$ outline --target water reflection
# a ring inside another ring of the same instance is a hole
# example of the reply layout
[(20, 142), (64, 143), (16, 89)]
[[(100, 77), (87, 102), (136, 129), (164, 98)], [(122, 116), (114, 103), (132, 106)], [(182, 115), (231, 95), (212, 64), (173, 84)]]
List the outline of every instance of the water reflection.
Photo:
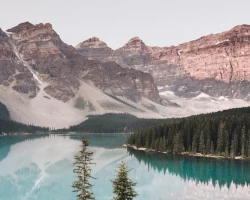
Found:
[[(77, 135), (51, 135), (29, 136), (15, 136), (0, 138), (0, 200), (24, 200), (37, 199), (35, 200), (52, 199), (71, 200), (75, 199), (75, 195), (72, 191), (71, 185), (75, 179), (75, 175), (73, 175), (73, 164), (74, 155), (79, 152), (81, 142), (82, 134)], [(112, 186), (109, 180), (113, 177), (114, 168), (119, 161), (127, 157), (126, 149), (120, 147), (125, 141), (127, 136), (124, 134), (119, 135), (118, 137), (113, 134), (109, 134), (105, 135), (101, 134), (94, 135), (90, 134), (85, 134), (83, 135), (91, 141), (91, 150), (94, 151), (94, 162), (97, 163), (94, 167), (94, 174), (98, 174), (97, 178), (99, 178), (103, 175), (103, 169), (112, 168), (104, 179), (106, 182), (104, 189), (105, 195), (111, 197), (112, 193)], [(98, 180), (94, 185), (98, 185), (97, 190), (103, 186), (99, 179)], [(98, 191), (96, 195), (98, 198)]]
[(90, 145), (92, 147), (102, 147), (108, 149), (110, 149), (121, 148), (123, 144), (124, 144), (128, 137), (128, 134), (109, 134), (105, 133), (107, 134), (74, 134), (70, 135), (70, 138), (76, 140), (81, 140), (82, 136), (86, 137), (90, 142), (91, 140)]
[(237, 186), (248, 186), (250, 183), (250, 175), (249, 171), (250, 167), (250, 162), (248, 161), (233, 160), (227, 159), (220, 159), (204, 158), (200, 157), (168, 155), (157, 153), (149, 153), (141, 151), (137, 151), (133, 149), (128, 149), (129, 156), (134, 156), (138, 161), (140, 163), (147, 165), (148, 171), (153, 170), (164, 174), (168, 173), (172, 175), (176, 175), (180, 177), (185, 181), (192, 181), (196, 183), (208, 184), (211, 183), (215, 187), (218, 183), (219, 187), (226, 186), (228, 188), (233, 184)]
[(46, 137), (50, 135), (46, 134), (38, 134), (36, 135), (30, 135), (18, 136), (14, 136), (0, 137), (0, 161), (4, 159), (8, 154), (10, 150), (11, 145), (13, 145), (20, 142), (32, 140), (43, 137)]
[[(94, 188), (94, 193), (97, 200), (109, 200), (113, 198), (112, 187), (110, 180), (114, 178), (116, 166), (121, 160), (125, 160), (129, 168), (133, 168), (130, 174), (133, 181), (137, 182), (136, 190), (140, 195), (134, 200), (173, 200), (190, 199), (194, 200), (207, 199), (219, 200), (223, 199), (232, 200), (250, 200), (250, 191), (248, 185), (250, 181), (248, 170), (249, 168), (249, 162), (209, 159), (186, 157), (169, 156), (161, 154), (153, 154), (132, 150), (128, 151), (120, 146), (125, 142), (127, 134), (99, 134), (95, 135), (89, 134), (84, 134), (90, 141), (92, 151), (94, 151), (94, 161), (96, 164), (93, 169), (93, 176), (99, 179), (93, 180)], [(75, 200), (75, 195), (72, 191), (71, 184), (75, 181), (75, 176), (72, 172), (73, 168), (72, 164), (74, 156), (79, 150), (80, 140), (83, 135), (44, 135), (40, 136), (11, 137), (0, 138), (0, 200), (42, 200), (46, 199), (51, 200)]]

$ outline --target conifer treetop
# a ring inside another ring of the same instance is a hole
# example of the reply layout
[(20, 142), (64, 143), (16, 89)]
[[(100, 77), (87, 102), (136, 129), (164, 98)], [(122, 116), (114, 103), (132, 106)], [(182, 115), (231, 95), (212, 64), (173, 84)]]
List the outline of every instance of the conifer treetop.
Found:
[(113, 191), (117, 196), (112, 199), (115, 200), (131, 200), (138, 195), (133, 188), (133, 187), (137, 185), (128, 177), (129, 173), (131, 170), (126, 165), (124, 161), (122, 161), (122, 163), (118, 166), (118, 170), (116, 170), (117, 174), (116, 173), (116, 177), (113, 181), (112, 179), (113, 187)]

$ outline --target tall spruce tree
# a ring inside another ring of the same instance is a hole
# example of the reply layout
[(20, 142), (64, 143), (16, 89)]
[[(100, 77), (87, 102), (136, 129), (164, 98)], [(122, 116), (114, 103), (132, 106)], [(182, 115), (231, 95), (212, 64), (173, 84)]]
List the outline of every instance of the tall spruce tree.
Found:
[(242, 137), (241, 140), (241, 157), (244, 158), (246, 157), (246, 145), (247, 147), (246, 142), (246, 128), (244, 125), (241, 132)]
[(211, 151), (210, 147), (211, 149), (211, 142), (209, 138), (208, 138), (206, 142), (206, 154), (210, 154), (210, 149)]
[(230, 151), (229, 153), (230, 146), (229, 137), (229, 133), (227, 129), (225, 132), (225, 141), (226, 139), (225, 144), (225, 156), (228, 157), (230, 156)]
[(217, 146), (217, 152), (218, 154), (222, 154), (224, 152), (225, 146), (225, 123), (221, 121), (218, 129), (218, 133)]
[(174, 145), (173, 152), (177, 154), (179, 154), (183, 152), (183, 143), (182, 136), (181, 132), (179, 132), (175, 135), (174, 140)]
[(90, 184), (89, 179), (92, 178), (91, 173), (92, 169), (89, 166), (95, 163), (92, 163), (93, 158), (93, 152), (89, 151), (88, 149), (89, 143), (86, 138), (82, 137), (82, 143), (81, 147), (80, 154), (75, 156), (74, 167), (75, 167), (73, 171), (77, 176), (78, 180), (74, 182), (72, 186), (75, 190), (72, 192), (77, 192), (77, 199), (80, 200), (94, 200), (92, 189), (93, 184)]
[(199, 151), (201, 154), (205, 154), (206, 152), (205, 140), (204, 136), (204, 132), (202, 131), (201, 131), (199, 142)]
[(131, 200), (138, 195), (133, 188), (136, 184), (131, 180), (130, 180), (128, 176), (131, 169), (128, 169), (128, 168), (123, 160), (122, 163), (118, 166), (118, 170), (115, 179), (110, 181), (113, 183), (113, 191), (116, 195), (117, 196), (112, 199), (114, 200)]
[(160, 138), (159, 145), (159, 150), (160, 152), (164, 152), (164, 149), (163, 138)]
[(193, 137), (192, 144), (192, 152), (197, 153), (198, 145), (198, 138), (199, 140), (198, 135), (196, 132)]
[(247, 148), (246, 149), (247, 153), (247, 157), (249, 160), (250, 156), (250, 130), (248, 130), (247, 133), (248, 138), (246, 142)]
[(239, 135), (235, 134), (231, 143), (231, 157), (234, 158), (235, 158), (235, 157), (237, 154), (238, 138), (238, 136)]
[(212, 140), (210, 150), (210, 154), (214, 154), (214, 144)]

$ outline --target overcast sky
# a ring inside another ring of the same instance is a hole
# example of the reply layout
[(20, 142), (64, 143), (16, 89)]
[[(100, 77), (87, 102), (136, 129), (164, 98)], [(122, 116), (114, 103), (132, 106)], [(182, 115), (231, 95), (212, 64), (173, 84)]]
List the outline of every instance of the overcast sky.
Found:
[(198, 38), (211, 33), (216, 33), (228, 30), (239, 24), (250, 24), (250, 0), (153, 0), (0, 0), (1, 4), (0, 21), (0, 27), (5, 30), (14, 26), (22, 22), (28, 21), (35, 24), (48, 22), (52, 24), (54, 29), (61, 37), (63, 41), (74, 46), (78, 43), (94, 36), (98, 37), (107, 43), (110, 47), (115, 48), (121, 47), (131, 38), (138, 35), (147, 45), (154, 46), (166, 46), (175, 45)]

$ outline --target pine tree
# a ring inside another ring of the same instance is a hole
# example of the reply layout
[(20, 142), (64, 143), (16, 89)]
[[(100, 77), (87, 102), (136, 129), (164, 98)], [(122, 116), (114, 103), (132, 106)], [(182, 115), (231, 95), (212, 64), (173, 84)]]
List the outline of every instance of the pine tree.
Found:
[(225, 146), (225, 124), (224, 122), (220, 122), (219, 128), (218, 131), (217, 147), (217, 152), (218, 154), (222, 154), (224, 152)]
[(183, 143), (182, 136), (180, 132), (179, 132), (175, 135), (174, 140), (174, 146), (173, 151), (174, 153), (179, 154), (183, 152)]
[(230, 149), (229, 132), (227, 129), (225, 132), (225, 153), (226, 157), (229, 157), (230, 155), (229, 149)]
[(167, 149), (167, 141), (165, 135), (163, 138), (163, 151), (164, 153)]
[(235, 157), (237, 154), (238, 138), (238, 135), (236, 134), (235, 134), (233, 139), (231, 143), (231, 157), (234, 158), (235, 158)]
[(205, 154), (206, 146), (205, 145), (204, 132), (202, 131), (200, 136), (199, 147), (199, 151), (201, 154)]
[(145, 142), (145, 148), (148, 149), (150, 148), (150, 133), (146, 133)]
[(244, 158), (246, 157), (246, 128), (245, 126), (242, 128), (241, 135), (242, 133), (241, 146), (242, 144), (241, 149), (241, 157)]
[(158, 137), (155, 141), (155, 151), (158, 152), (159, 150), (159, 139)]
[(160, 152), (164, 152), (163, 138), (160, 138), (159, 145), (159, 150)]
[(131, 200), (138, 195), (133, 188), (136, 184), (129, 179), (128, 175), (131, 170), (129, 169), (128, 168), (124, 162), (122, 160), (122, 163), (118, 166), (118, 170), (116, 176), (117, 177), (113, 180), (111, 180), (113, 184), (113, 191), (117, 196), (112, 199), (114, 200)]
[(93, 152), (89, 151), (88, 148), (89, 142), (83, 136), (82, 140), (82, 144), (81, 147), (80, 154), (75, 156), (75, 160), (73, 164), (74, 164), (75, 167), (73, 171), (77, 176), (78, 180), (74, 182), (72, 186), (74, 189), (73, 193), (74, 192), (77, 192), (77, 199), (80, 200), (92, 200), (96, 199), (93, 197), (92, 189), (91, 191), (93, 185), (91, 183), (90, 185), (89, 179), (92, 178), (91, 173), (92, 169), (91, 171), (90, 165), (95, 164), (93, 163), (92, 162)]
[(197, 134), (195, 133), (193, 137), (192, 144), (192, 152), (197, 153), (198, 141), (197, 140), (199, 139)]
[(210, 154), (214, 154), (214, 145), (213, 140), (211, 143)]
[(139, 148), (143, 146), (143, 138), (141, 137), (142, 133), (141, 135), (138, 131), (135, 143), (136, 147)]
[(150, 149), (150, 143), (148, 139), (146, 139), (145, 147), (146, 149)]
[(210, 139), (207, 139), (206, 146), (206, 154), (210, 154), (210, 149), (211, 151), (210, 147), (211, 149), (211, 144)]
[(248, 144), (248, 158), (250, 158), (250, 139), (249, 137)]

